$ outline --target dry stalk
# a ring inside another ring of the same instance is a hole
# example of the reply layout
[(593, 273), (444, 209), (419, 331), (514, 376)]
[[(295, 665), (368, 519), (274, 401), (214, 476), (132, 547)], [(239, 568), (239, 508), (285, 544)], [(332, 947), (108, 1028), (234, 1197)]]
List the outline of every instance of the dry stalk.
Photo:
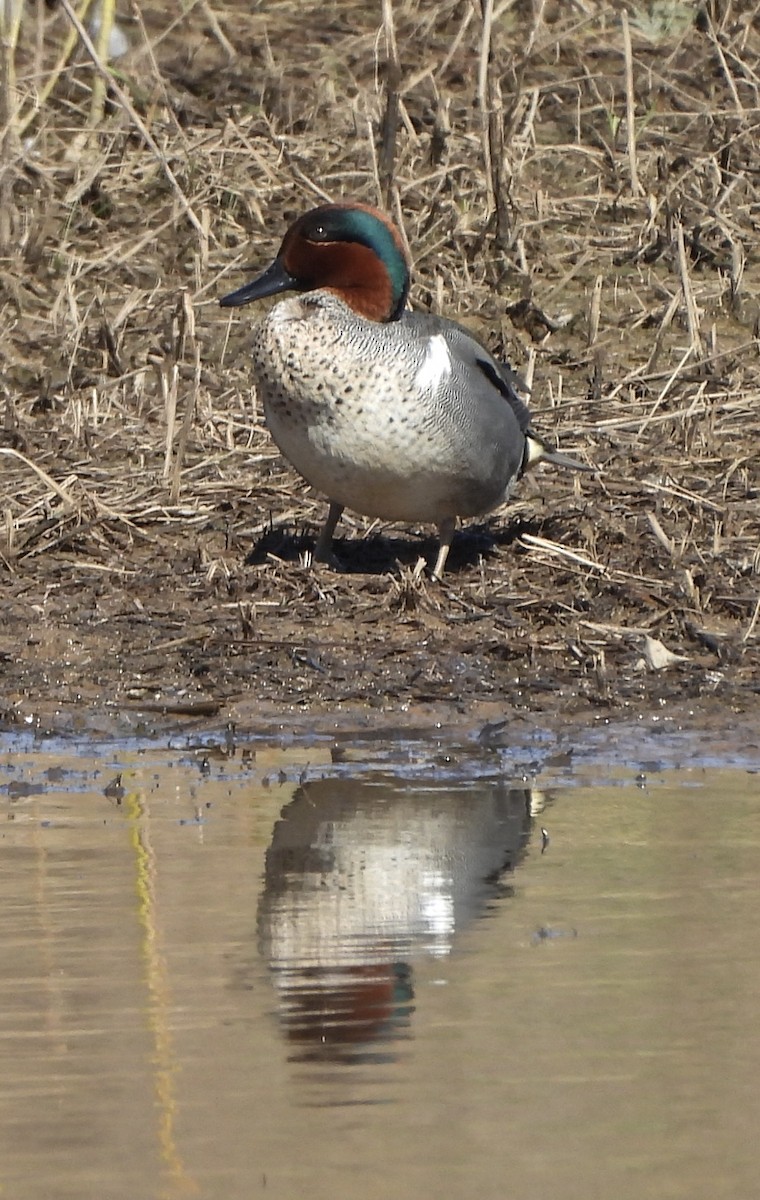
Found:
[(15, 449), (0, 446), (0, 455), (15, 458), (33, 471), (47, 487), (61, 499), (67, 511), (73, 510), (76, 506), (76, 502), (70, 493), (63, 486), (58, 484), (50, 475), (24, 455)]
[(702, 350), (699, 323), (699, 316), (686, 257), (683, 228), (679, 220), (676, 226), (677, 250), (679, 271), (686, 310), (688, 327), (692, 352), (697, 358), (701, 358)]
[(161, 386), (164, 402), (164, 411), (166, 427), (163, 475), (164, 482), (168, 484), (172, 476), (173, 443), (176, 424), (176, 413), (179, 377), (179, 366), (176, 361), (170, 364), (165, 364), (161, 370), (160, 375)]
[(9, 560), (15, 556), (15, 526), (11, 507), (6, 507), (4, 513), (5, 539), (5, 545), (3, 555), (4, 565), (9, 568)]
[[(109, 50), (115, 15), (115, 0), (99, 0), (96, 51), (98, 59), (98, 68), (107, 63), (110, 57)], [(107, 83), (110, 74), (107, 70), (97, 69), (93, 76), (91, 91), (90, 116), (90, 129), (96, 129), (103, 121), (107, 96)]]
[(457, 53), (474, 15), (474, 6), (467, 6), (458, 29), (452, 40), (447, 52), (440, 64), (436, 69), (435, 73), (438, 78), (443, 78), (451, 62)]
[(33, 66), (31, 74), (34, 90), (38, 89), (41, 85), (44, 69), (45, 14), (44, 0), (35, 0), (35, 32)]
[(685, 488), (674, 485), (661, 484), (648, 480), (642, 482), (643, 487), (656, 493), (671, 496), (688, 502), (698, 507), (721, 514), (725, 513), (725, 506), (716, 503)]
[[(200, 0), (200, 7), (216, 40), (217, 40), (225, 55), (228, 63), (233, 63), (238, 56), (236, 50), (224, 33), (215, 14), (207, 0)], [(133, 8), (137, 7), (136, 0), (132, 0)]]
[(592, 560), (576, 551), (569, 549), (561, 544), (539, 536), (523, 533), (520, 537), (520, 541), (529, 547), (541, 550), (550, 555), (598, 572), (605, 576), (608, 572), (604, 565)]
[(635, 101), (633, 67), (632, 49), (627, 9), (623, 8), (621, 16), (625, 66), (626, 106), (627, 145), (631, 190), (633, 198), (638, 198), (644, 193), (639, 181), (638, 172), (636, 146), (635, 117)]
[(693, 353), (693, 349), (690, 345), (684, 353), (681, 359), (675, 368), (668, 376), (650, 411), (640, 424), (637, 431), (637, 440), (640, 440), (655, 416), (667, 396), (671, 391)]
[(375, 131), (373, 121), (371, 116), (368, 113), (364, 118), (370, 162), (371, 171), (374, 185), (374, 190), (377, 202), (382, 204), (382, 194), (383, 188), (381, 179), (379, 162), (375, 140)]
[(491, 142), (489, 75), (489, 65), (491, 58), (491, 43), (494, 0), (481, 0), (482, 14), (482, 21), (477, 84), (477, 98), (481, 122), (481, 138), (486, 188), (487, 213), (488, 217), (496, 210), (496, 200), (494, 182), (493, 148)]
[(2, 50), (0, 89), (0, 100), (3, 132), (16, 133), (17, 93), (16, 64), (15, 59), (24, 7), (23, 0), (2, 0), (0, 7), (0, 46)]
[(740, 303), (740, 293), (746, 262), (746, 258), (742, 242), (730, 239), (731, 251), (730, 290), (732, 307), (736, 308)]
[(386, 51), (385, 74), (385, 108), (381, 128), (381, 144), (378, 168), (380, 197), (384, 207), (388, 207), (393, 184), (399, 119), (401, 68), (398, 52), (395, 30), (392, 0), (383, 0), (382, 7), (383, 31)]
[(589, 347), (593, 346), (596, 341), (598, 336), (601, 311), (601, 300), (603, 285), (603, 276), (598, 275), (594, 281), (589, 308), (587, 343)]
[(181, 478), (186, 448), (195, 413), (201, 374), (200, 348), (196, 342), (195, 321), (195, 314), (188, 291), (183, 291), (181, 318), (182, 324), (182, 335), (180, 341), (180, 351), (183, 358), (186, 345), (192, 353), (194, 362), (193, 384), (187, 399), (173, 467), (170, 491), (170, 501), (174, 504), (178, 502), (180, 491)]
[(760, 618), (760, 595), (759, 595), (755, 604), (754, 610), (749, 624), (743, 636), (742, 641), (745, 643), (749, 641), (753, 634), (759, 618)]
[(0, 249), (10, 248), (13, 240), (15, 206), (14, 201), (15, 165), (19, 144), (18, 115), (19, 101), (15, 59), (23, 10), (21, 0), (11, 3), (7, 0), (0, 0)]
[[(505, 117), (501, 88), (494, 66), (492, 52), (492, 39), (494, 8), (494, 0), (481, 0), (482, 17), (477, 86), (477, 100), (480, 117), (481, 141), (486, 189), (486, 205), (488, 218), (495, 215), (496, 229), (496, 243), (502, 253), (508, 248), (511, 234), (511, 216), (505, 154), (504, 134)], [(519, 97), (517, 93), (513, 98), (512, 111), (516, 108)]]
[(646, 376), (653, 371), (662, 350), (665, 335), (683, 299), (683, 290), (679, 289), (673, 296), (660, 322), (653, 347), (643, 372)]
[(655, 513), (647, 511), (645, 515), (655, 536), (671, 558), (674, 558), (674, 548), (673, 543), (663, 529)]
[(727, 61), (723, 48), (717, 35), (712, 20), (707, 15), (706, 30), (720, 63), (721, 68), (732, 98), (736, 111), (741, 118), (746, 118), (746, 114), (741, 102), (734, 78)]

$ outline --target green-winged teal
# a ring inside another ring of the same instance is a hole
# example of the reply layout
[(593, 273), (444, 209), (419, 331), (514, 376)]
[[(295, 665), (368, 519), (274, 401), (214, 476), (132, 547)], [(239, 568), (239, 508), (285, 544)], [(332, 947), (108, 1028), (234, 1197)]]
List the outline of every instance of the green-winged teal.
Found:
[(315, 560), (329, 558), (333, 534), (344, 507), (371, 517), (414, 523), (431, 522), (438, 527), (440, 542), (433, 575), (442, 576), (457, 520), (487, 513), (507, 499), (515, 482), (530, 465), (542, 460), (577, 469), (584, 466), (547, 446), (531, 428), (528, 408), (515, 392), (513, 372), (495, 360), (476, 338), (454, 321), (404, 310), (410, 283), (409, 266), (398, 229), (380, 211), (357, 202), (323, 205), (302, 215), (287, 231), (274, 262), (256, 278), (220, 301), (222, 307), (234, 307), (289, 290), (299, 294), (277, 303), (255, 327), (252, 358), (254, 379), (270, 432), (281, 451), (305, 480), (329, 498), (329, 514), (314, 549)]

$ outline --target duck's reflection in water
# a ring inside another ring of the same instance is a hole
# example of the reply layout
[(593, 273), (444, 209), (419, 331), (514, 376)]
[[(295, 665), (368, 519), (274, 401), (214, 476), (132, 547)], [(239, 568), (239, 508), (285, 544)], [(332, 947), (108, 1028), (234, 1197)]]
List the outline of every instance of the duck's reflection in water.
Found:
[(283, 810), (267, 854), (264, 890), (259, 908), (259, 943), (273, 975), (281, 1022), (298, 1060), (374, 1061), (393, 1056), (392, 1044), (405, 1036), (413, 1006), (412, 962), (422, 954), (445, 957), (451, 951), (455, 933), (485, 909), (490, 898), (505, 892), (506, 878), (524, 851), (531, 827), (531, 791), (498, 784), (424, 786), (386, 777), (378, 781), (324, 780), (303, 784)]

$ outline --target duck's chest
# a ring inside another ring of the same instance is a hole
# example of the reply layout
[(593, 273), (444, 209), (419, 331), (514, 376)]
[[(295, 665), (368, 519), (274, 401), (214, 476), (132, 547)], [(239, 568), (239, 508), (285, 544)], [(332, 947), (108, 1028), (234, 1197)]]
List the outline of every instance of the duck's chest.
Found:
[(328, 319), (318, 311), (300, 317), (303, 301), (291, 300), (278, 304), (258, 326), (254, 334), (253, 363), (257, 389), (270, 430), (283, 450), (302, 441), (350, 457), (381, 452), (385, 456), (432, 432), (439, 422), (428, 392), (419, 385), (419, 364), (400, 346), (394, 347), (385, 330), (379, 332), (374, 343), (365, 330), (352, 330), (349, 323)]

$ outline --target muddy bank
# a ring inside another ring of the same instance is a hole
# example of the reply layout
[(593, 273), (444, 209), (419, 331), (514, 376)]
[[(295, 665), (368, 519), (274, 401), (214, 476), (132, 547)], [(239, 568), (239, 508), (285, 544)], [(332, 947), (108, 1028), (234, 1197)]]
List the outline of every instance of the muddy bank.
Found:
[[(346, 573), (301, 566), (295, 557), (246, 566), (239, 549), (211, 559), (197, 534), (192, 554), (180, 543), (124, 559), (107, 572), (57, 553), (5, 581), (0, 656), (3, 723), (12, 726), (38, 715), (45, 724), (100, 727), (142, 714), (148, 727), (186, 719), (218, 723), (230, 719), (249, 725), (294, 719), (324, 729), (337, 717), (392, 725), (403, 711), (405, 722), (473, 722), (522, 713), (549, 726), (677, 710), (697, 723), (760, 710), (756, 656), (738, 635), (710, 636), (683, 613), (681, 624), (650, 595), (640, 599), (641, 624), (619, 623), (619, 586), (555, 573), (512, 545), (500, 545), (496, 523), (489, 531), (463, 533), (456, 544), (450, 576), (440, 585), (412, 575), (421, 548), (430, 551), (433, 542), (337, 541), (349, 569)], [(531, 595), (530, 573), (555, 581), (554, 597)], [(377, 573), (349, 571), (352, 564), (374, 557)], [(296, 556), (297, 544), (280, 544), (279, 552)]]
[[(526, 24), (519, 6), (504, 11), (493, 25), (487, 92), (498, 118), (485, 127), (476, 78), (484, 31), (473, 9), (394, 4), (402, 83), (379, 49), (378, 15), (370, 5), (321, 6), (274, 3), (259, 11), (233, 1), (212, 22), (205, 4), (174, 20), (152, 5), (119, 72), (134, 112), (112, 97), (93, 129), (87, 60), (78, 58), (50, 87), (65, 19), (59, 8), (25, 16), (14, 52), (24, 125), (4, 192), (0, 302), (3, 419), (0, 440), (0, 706), (9, 725), (35, 714), (71, 713), (77, 721), (145, 706), (219, 719), (234, 710), (250, 714), (438, 708), (463, 714), (489, 705), (554, 721), (677, 705), (705, 714), (756, 711), (760, 681), (760, 396), (757, 383), (760, 271), (754, 215), (760, 202), (757, 129), (738, 110), (755, 111), (760, 33), (743, 13), (679, 10), (678, 20), (631, 19), (628, 70), (618, 5), (587, 3), (582, 21), (568, 6), (541, 5)], [(402, 221), (414, 257), (413, 307), (462, 319), (527, 378), (536, 430), (599, 470), (581, 477), (544, 468), (523, 480), (509, 506), (457, 536), (442, 587), (414, 574), (419, 555), (432, 553), (431, 531), (343, 518), (336, 547), (343, 571), (313, 571), (301, 565), (326, 509), (277, 455), (251, 391), (247, 357), (253, 311), (225, 315), (216, 300), (242, 279), (243, 266), (268, 262), (291, 218), (323, 199), (343, 196), (381, 204)], [(134, 119), (135, 111), (166, 157), (158, 159)], [(635, 141), (626, 136), (627, 98), (636, 119)]]

